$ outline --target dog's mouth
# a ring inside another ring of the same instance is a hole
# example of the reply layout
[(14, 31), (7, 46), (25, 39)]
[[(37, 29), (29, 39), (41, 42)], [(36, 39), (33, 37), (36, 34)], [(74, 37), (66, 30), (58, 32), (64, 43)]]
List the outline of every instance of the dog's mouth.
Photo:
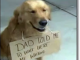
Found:
[(30, 21), (30, 23), (34, 29), (35, 29), (41, 32), (45, 31), (45, 28), (44, 27), (40, 28), (36, 28)]

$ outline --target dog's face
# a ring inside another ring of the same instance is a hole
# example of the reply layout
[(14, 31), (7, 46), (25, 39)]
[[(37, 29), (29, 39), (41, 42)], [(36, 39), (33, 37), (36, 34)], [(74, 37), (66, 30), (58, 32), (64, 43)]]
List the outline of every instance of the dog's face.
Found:
[(50, 7), (44, 2), (40, 0), (31, 0), (24, 2), (21, 7), (16, 10), (15, 11), (14, 13), (16, 14), (14, 15), (18, 17), (20, 22), (25, 22), (27, 25), (27, 23), (31, 25), (31, 27), (32, 27), (37, 30), (40, 31), (44, 31), (48, 22), (50, 19)]

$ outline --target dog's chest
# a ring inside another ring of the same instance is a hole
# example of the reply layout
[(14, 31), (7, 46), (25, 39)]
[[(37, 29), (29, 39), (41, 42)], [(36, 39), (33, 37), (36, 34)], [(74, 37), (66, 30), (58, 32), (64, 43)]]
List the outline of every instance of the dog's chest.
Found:
[(37, 36), (42, 34), (35, 32), (26, 32), (16, 31), (12, 34), (11, 39), (11, 41), (22, 40), (23, 38), (26, 39), (27, 38)]

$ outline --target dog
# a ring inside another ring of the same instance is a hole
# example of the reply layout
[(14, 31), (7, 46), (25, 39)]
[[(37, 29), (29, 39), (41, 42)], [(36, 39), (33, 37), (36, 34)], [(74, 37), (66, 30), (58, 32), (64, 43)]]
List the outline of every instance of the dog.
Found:
[[(8, 25), (5, 30), (1, 33), (1, 57), (6, 57), (10, 59), (8, 60), (11, 60), (11, 56), (10, 51), (9, 42), (16, 41), (17, 40), (21, 40), (22, 38), (22, 34), (24, 38), (28, 38), (28, 37), (40, 35), (45, 34), (43, 33), (47, 31), (47, 24), (49, 20), (50, 22), (51, 18), (51, 12), (50, 8), (44, 1), (40, 0), (28, 0), (24, 2), (23, 1), (22, 5), (21, 5), (17, 8), (14, 10), (14, 12), (13, 16), (10, 21)], [(37, 60), (42, 60), (42, 57), (38, 57), (40, 58), (37, 58)]]

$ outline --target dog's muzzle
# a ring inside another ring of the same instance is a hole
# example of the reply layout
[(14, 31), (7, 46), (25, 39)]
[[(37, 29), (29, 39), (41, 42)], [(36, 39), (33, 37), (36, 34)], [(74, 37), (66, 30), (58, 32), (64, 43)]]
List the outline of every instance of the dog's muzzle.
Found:
[(45, 27), (47, 24), (47, 20), (41, 20), (40, 22), (39, 20), (39, 25), (42, 25), (40, 26)]
[(45, 28), (44, 27), (36, 28), (30, 21), (30, 23), (34, 29), (35, 29), (41, 32), (45, 31)]

